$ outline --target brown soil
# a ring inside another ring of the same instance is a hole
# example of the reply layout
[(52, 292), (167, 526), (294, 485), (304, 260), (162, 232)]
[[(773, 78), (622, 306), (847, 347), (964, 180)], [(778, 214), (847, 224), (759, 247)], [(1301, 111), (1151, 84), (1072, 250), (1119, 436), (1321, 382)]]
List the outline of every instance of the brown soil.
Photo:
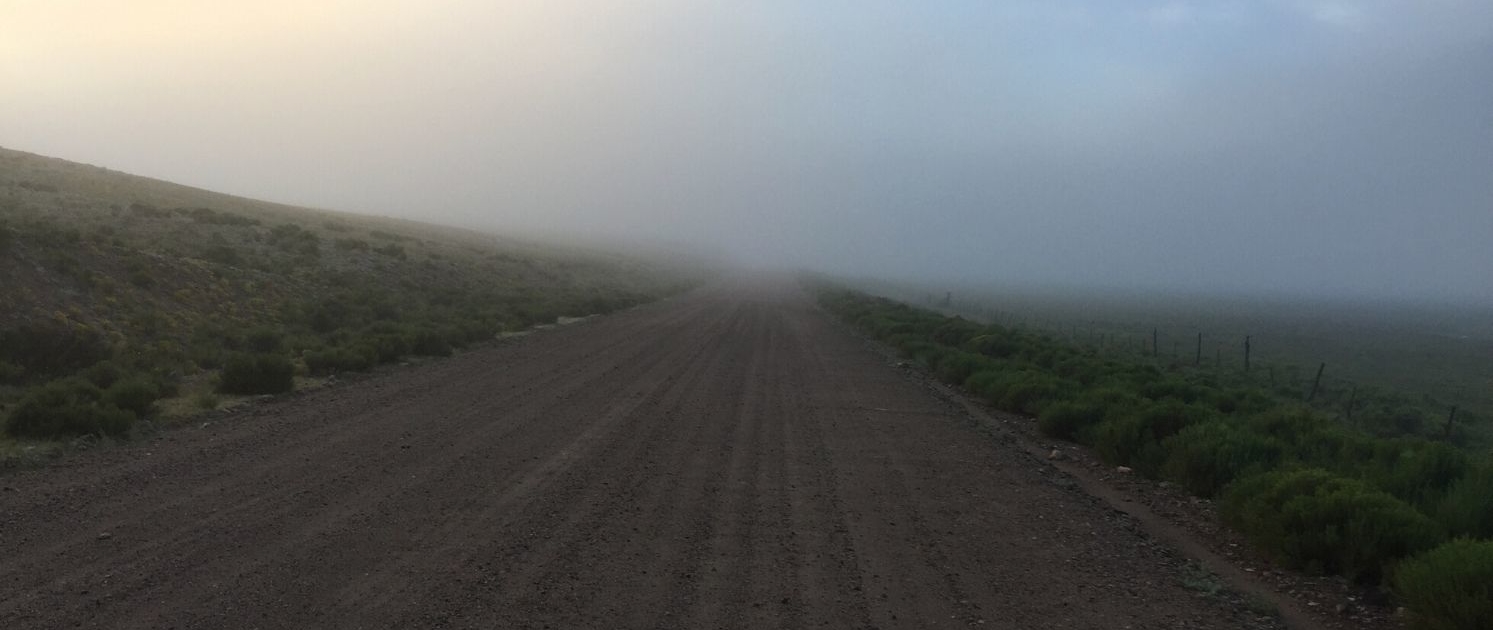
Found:
[(283, 399), (139, 443), (83, 453), (0, 480), (0, 628), (224, 628), (541, 628), (874, 628), (1262, 628), (1278, 623), (1248, 611), (1234, 599), (1189, 586), (1188, 559), (1014, 441), (986, 438), (961, 406), (930, 392), (821, 314), (790, 280), (736, 281), (628, 312), (536, 334), (444, 361)]

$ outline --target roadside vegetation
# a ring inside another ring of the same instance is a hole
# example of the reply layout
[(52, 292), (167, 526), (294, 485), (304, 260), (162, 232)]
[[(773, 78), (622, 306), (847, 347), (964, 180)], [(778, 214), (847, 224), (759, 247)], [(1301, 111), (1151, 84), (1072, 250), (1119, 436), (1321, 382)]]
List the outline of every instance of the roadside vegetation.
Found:
[(1153, 364), (1216, 371), (1224, 379), (1269, 389), (1284, 398), (1310, 399), (1311, 407), (1364, 431), (1386, 437), (1419, 435), (1470, 447), (1493, 448), (1493, 422), (1476, 422), (1493, 418), (1493, 310), (1489, 305), (1374, 302), (1329, 297), (1233, 296), (1195, 292), (1174, 294), (1138, 291), (1105, 292), (1007, 287), (932, 291), (900, 283), (856, 281), (857, 288), (950, 315), (1026, 330), (1039, 330), (1053, 338), (1095, 350), (1097, 355), (1133, 361), (1142, 355)]
[(421, 357), (438, 357), (561, 318), (613, 312), (684, 289), (690, 276), (659, 263), (601, 252), (553, 247), (416, 223), (281, 206), (216, 194), (0, 148), (0, 452), (0, 465), (20, 450), (41, 449), (76, 438), (126, 439), (138, 431), (251, 396), (282, 393), (342, 374)]
[[(1296, 398), (1249, 379), (1172, 363), (1119, 357), (1042, 332), (979, 323), (840, 288), (818, 287), (820, 303), (829, 311), (914, 360), (941, 380), (961, 387), (999, 409), (1036, 417), (1039, 430), (1050, 437), (1083, 443), (1112, 465), (1129, 467), (1146, 477), (1178, 483), (1199, 496), (1218, 499), (1222, 518), (1283, 565), (1313, 573), (1338, 574), (1363, 583), (1388, 585), (1416, 614), (1421, 628), (1484, 628), (1493, 599), (1489, 575), (1493, 544), (1493, 462), (1487, 454), (1459, 447), (1451, 435), (1443, 439), (1365, 431)], [(1411, 404), (1385, 392), (1389, 405)]]

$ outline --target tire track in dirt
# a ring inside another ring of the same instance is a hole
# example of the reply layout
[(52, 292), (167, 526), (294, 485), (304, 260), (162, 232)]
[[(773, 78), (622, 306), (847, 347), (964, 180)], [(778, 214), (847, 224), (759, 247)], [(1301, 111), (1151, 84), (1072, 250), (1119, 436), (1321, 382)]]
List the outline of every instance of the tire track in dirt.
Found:
[(141, 443), (87, 453), (1, 478), (0, 551), (0, 627), (220, 628), (763, 627), (1254, 628), (1268, 625), (1181, 587), (1182, 560), (1100, 503), (1058, 483), (1040, 461), (971, 430), (960, 412), (922, 390), (825, 318), (790, 280), (743, 278), (638, 309), (256, 407)]

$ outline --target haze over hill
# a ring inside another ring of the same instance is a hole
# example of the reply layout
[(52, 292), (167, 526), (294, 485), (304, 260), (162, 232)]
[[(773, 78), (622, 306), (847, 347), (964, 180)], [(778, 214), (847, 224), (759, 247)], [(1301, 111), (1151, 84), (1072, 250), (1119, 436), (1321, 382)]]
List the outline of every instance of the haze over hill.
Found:
[(140, 2), (11, 3), (0, 9), (1, 145), (257, 198), (536, 235), (685, 243), (742, 260), (902, 278), (1137, 288), (1202, 289), (1488, 302), (1493, 294), (1493, 177), (1493, 4), (1483, 0), (1405, 1), (1125, 2), (628, 2), (190, 2), (152, 0)]

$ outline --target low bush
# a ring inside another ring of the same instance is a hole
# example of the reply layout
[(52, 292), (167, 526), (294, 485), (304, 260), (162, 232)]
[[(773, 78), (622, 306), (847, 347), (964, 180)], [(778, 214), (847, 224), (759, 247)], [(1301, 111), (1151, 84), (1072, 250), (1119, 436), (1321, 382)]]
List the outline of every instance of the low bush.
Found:
[(284, 333), (279, 329), (267, 326), (257, 326), (247, 332), (244, 339), (244, 346), (248, 351), (256, 353), (274, 353), (282, 350), (284, 343)]
[(418, 330), (413, 333), (410, 340), (410, 352), (415, 355), (428, 356), (450, 356), (453, 351), (452, 344), (448, 341), (446, 336), (439, 331), (427, 328)]
[(376, 365), (378, 357), (376, 349), (366, 346), (336, 347), (321, 349), (307, 349), (302, 356), (310, 372), (315, 375), (324, 375), (345, 372), (365, 371)]
[(1276, 440), (1232, 425), (1225, 420), (1214, 420), (1188, 426), (1164, 442), (1163, 447), (1167, 454), (1162, 470), (1162, 476), (1183, 486), (1196, 495), (1207, 498), (1214, 497), (1223, 488), (1236, 479), (1274, 469), (1281, 459), (1283, 446)]
[(359, 344), (373, 349), (377, 363), (393, 363), (412, 353), (412, 340), (405, 330), (393, 324), (379, 323), (366, 329), (360, 337)]
[(58, 324), (27, 324), (12, 329), (0, 330), (0, 359), (19, 365), (33, 376), (58, 377), (73, 373), (110, 357), (112, 350), (103, 336), (96, 331), (88, 328)]
[(101, 401), (117, 408), (133, 413), (137, 418), (147, 418), (153, 411), (154, 403), (160, 396), (160, 392), (157, 386), (149, 380), (138, 376), (134, 376), (117, 381), (103, 391)]
[(102, 392), (95, 386), (81, 379), (70, 378), (51, 382), (33, 389), (24, 396), (6, 421), (6, 432), (11, 436), (44, 439), (53, 439), (95, 434), (118, 436), (128, 433), (137, 416), (102, 401)]
[(113, 361), (101, 361), (81, 371), (80, 376), (100, 389), (108, 389), (123, 377), (124, 371), (122, 367)]
[(370, 247), (368, 242), (360, 239), (352, 238), (337, 238), (334, 243), (337, 249), (345, 251), (369, 251)]
[(1047, 436), (1070, 441), (1076, 441), (1081, 433), (1104, 419), (1104, 407), (1096, 401), (1067, 401), (1051, 404), (1038, 417), (1038, 429)]
[(228, 212), (219, 212), (212, 209), (199, 207), (191, 209), (185, 209), (195, 222), (199, 223), (217, 225), (247, 227), (261, 225), (259, 220)]
[(1477, 541), (1459, 538), (1402, 562), (1395, 570), (1392, 582), (1396, 593), (1412, 612), (1413, 625), (1420, 630), (1486, 630), (1493, 621), (1493, 541)]
[(290, 360), (281, 355), (265, 353), (234, 353), (225, 359), (221, 379), (220, 392), (247, 395), (280, 393), (290, 391), (293, 387), (294, 367)]
[(202, 259), (206, 261), (232, 267), (239, 267), (244, 266), (245, 262), (244, 258), (238, 251), (229, 245), (219, 244), (214, 244), (206, 247), (202, 250), (201, 255)]
[(216, 409), (221, 402), (219, 398), (210, 392), (202, 392), (192, 398), (194, 403), (199, 409), (209, 410)]
[(990, 360), (981, 355), (962, 351), (954, 351), (943, 357), (937, 368), (937, 375), (940, 380), (951, 383), (962, 383), (973, 373), (989, 368), (991, 364)]
[(1336, 573), (1370, 584), (1380, 578), (1384, 567), (1401, 558), (1429, 549), (1445, 538), (1440, 526), (1402, 501), (1357, 480), (1341, 477), (1320, 468), (1269, 472), (1239, 480), (1225, 490), (1220, 511), (1225, 521), (1247, 536), (1251, 541), (1289, 566), (1310, 571)]
[(391, 243), (384, 246), (371, 248), (373, 252), (379, 254), (392, 258), (400, 260), (407, 260), (407, 253), (404, 247), (395, 243)]
[(25, 369), (20, 365), (6, 361), (0, 360), (0, 385), (7, 384), (16, 384), (20, 383), (25, 379), (26, 373)]
[(1468, 470), (1464, 477), (1451, 485), (1441, 500), (1435, 511), (1437, 518), (1451, 534), (1484, 538), (1493, 538), (1493, 462), (1485, 462)]
[(1158, 403), (1142, 404), (1125, 413), (1115, 414), (1084, 432), (1083, 439), (1108, 463), (1132, 466), (1146, 476), (1155, 478), (1161, 476), (1161, 469), (1167, 459), (1167, 452), (1162, 443), (1188, 426), (1214, 418), (1212, 409), (1187, 404), (1175, 399), (1167, 399)]
[(1470, 465), (1466, 453), (1450, 445), (1417, 438), (1399, 438), (1390, 440), (1378, 440), (1373, 443), (1372, 458), (1360, 473), (1363, 478), (1378, 487), (1416, 506), (1434, 510), (1448, 488), (1466, 475)]
[(1060, 398), (1065, 385), (1059, 379), (1043, 372), (1032, 370), (1023, 373), (1006, 387), (999, 403), (1002, 409), (1032, 415), (1039, 414), (1046, 406)]

